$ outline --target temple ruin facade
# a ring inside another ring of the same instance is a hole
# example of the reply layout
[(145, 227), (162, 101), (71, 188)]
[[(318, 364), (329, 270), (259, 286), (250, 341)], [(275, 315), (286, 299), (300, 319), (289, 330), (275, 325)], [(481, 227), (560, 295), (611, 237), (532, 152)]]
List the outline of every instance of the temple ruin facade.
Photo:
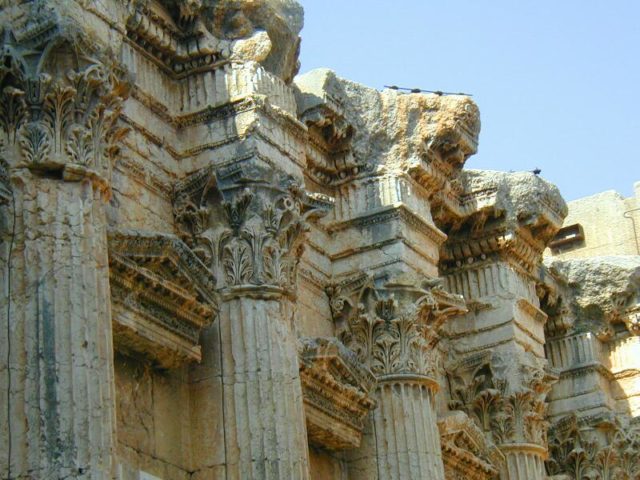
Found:
[[(328, 69), (297, 75), (303, 12), (296, 0), (0, 0), (1, 55), (0, 78), (0, 467), (1, 479), (236, 480), (397, 480), (401, 479), (466, 480), (640, 480), (640, 252), (623, 242), (626, 250), (607, 250), (577, 213), (565, 224), (568, 208), (558, 189), (535, 174), (471, 170), (463, 167), (478, 148), (480, 110), (468, 96), (380, 91), (345, 80)], [(637, 242), (640, 219), (632, 199), (622, 202), (619, 225)], [(597, 253), (580, 250), (597, 243)]]

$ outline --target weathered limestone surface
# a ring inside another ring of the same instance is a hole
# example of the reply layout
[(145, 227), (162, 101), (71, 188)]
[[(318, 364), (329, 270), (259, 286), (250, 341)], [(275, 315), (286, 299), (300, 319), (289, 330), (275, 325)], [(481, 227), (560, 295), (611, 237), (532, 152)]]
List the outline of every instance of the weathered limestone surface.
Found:
[(479, 125), (477, 108), (467, 97), (405, 96), (390, 90), (381, 92), (341, 79), (329, 70), (317, 70), (296, 79), (298, 112), (310, 130), (311, 143), (308, 154), (310, 180), (325, 187), (336, 200), (333, 214), (326, 224), (333, 235), (328, 251), (332, 261), (333, 281), (328, 290), (332, 312), (340, 339), (378, 379), (377, 407), (373, 412), (371, 429), (364, 432), (361, 448), (349, 455), (349, 470), (351, 478), (444, 478), (434, 398), (438, 390), (437, 375), (438, 353), (435, 348), (446, 318), (466, 310), (462, 298), (446, 293), (437, 278), (438, 249), (446, 237), (433, 222), (430, 205), (432, 199), (452, 190), (451, 183), (468, 156), (475, 152)]
[(489, 441), (499, 447), (504, 457), (504, 464), (497, 465), (501, 478), (545, 478), (543, 460), (547, 457), (546, 438), (546, 409), (545, 398), (556, 376), (548, 368), (544, 353), (544, 326), (548, 316), (541, 311), (536, 289), (538, 270), (544, 248), (559, 228), (566, 212), (566, 207), (556, 187), (529, 173), (511, 173), (476, 171), (463, 171), (460, 180), (464, 186), (466, 214), (459, 219), (450, 216), (449, 235), (441, 261), (448, 289), (461, 294), (467, 299), (471, 312), (454, 320), (449, 326), (450, 342), (448, 367), (450, 407), (464, 412), (477, 423)]
[(615, 328), (616, 323), (626, 325), (632, 335), (640, 333), (640, 326), (636, 311), (640, 302), (640, 256), (611, 256), (609, 257), (594, 257), (582, 260), (556, 260), (548, 259), (546, 263), (551, 272), (563, 280), (571, 290), (570, 304), (565, 305), (574, 319), (579, 319), (580, 329)]
[(0, 82), (2, 86), (2, 117), (1, 142), (5, 189), (10, 192), (3, 210), (2, 246), (4, 253), (2, 284), (3, 295), (2, 380), (4, 392), (1, 440), (3, 478), (110, 478), (115, 464), (115, 403), (106, 216), (104, 206), (110, 195), (111, 162), (118, 152), (123, 131), (117, 123), (127, 88), (123, 77), (100, 51), (95, 58), (79, 53), (85, 39), (71, 28), (55, 25), (56, 4), (25, 22), (24, 14), (33, 14), (34, 5), (13, 5), (2, 10), (4, 44)]
[(3, 311), (8, 312), (12, 322), (3, 324), (8, 335), (3, 335), (2, 350), (5, 359), (2, 380), (8, 395), (3, 404), (6, 416), (2, 423), (3, 470), (6, 478), (107, 478), (115, 459), (113, 454), (115, 423), (110, 305), (101, 300), (109, 295), (106, 231), (101, 194), (94, 191), (90, 182), (67, 183), (57, 180), (44, 179), (26, 172), (12, 181), (16, 215), (11, 230), (16, 236), (3, 242), (12, 241), (3, 278), (7, 296), (3, 298)]
[[(576, 477), (583, 474), (596, 475), (602, 478), (633, 478), (640, 473), (640, 461), (634, 450), (637, 440), (637, 424), (640, 371), (638, 361), (638, 319), (640, 258), (636, 256), (612, 256), (570, 260), (546, 259), (551, 278), (547, 283), (549, 309), (552, 315), (548, 327), (547, 355), (560, 374), (560, 379), (551, 392), (549, 413), (553, 422), (550, 444), (552, 456), (547, 464), (551, 473), (567, 473)], [(581, 456), (583, 449), (590, 453)]]
[(468, 96), (380, 91), (351, 82), (324, 68), (297, 77), (303, 10), (295, 0), (69, 0), (0, 1), (0, 265), (0, 388), (0, 479), (80, 478), (129, 480), (330, 479), (541, 480), (547, 478), (638, 479), (640, 261), (637, 256), (542, 262), (542, 254), (559, 230), (568, 210), (557, 188), (533, 174), (464, 170), (465, 161), (478, 150), (479, 110)]
[(550, 418), (552, 423), (549, 442), (551, 456), (546, 465), (550, 474), (567, 474), (571, 479), (589, 475), (601, 478), (634, 478), (640, 475), (640, 460), (637, 455), (640, 376), (638, 324), (640, 308), (639, 258), (635, 236), (637, 206), (634, 198), (624, 199), (613, 191), (600, 194), (571, 202), (565, 228), (558, 233), (545, 260), (546, 273), (542, 298), (550, 317), (547, 327), (547, 354), (550, 361), (560, 372), (560, 379), (550, 393)]

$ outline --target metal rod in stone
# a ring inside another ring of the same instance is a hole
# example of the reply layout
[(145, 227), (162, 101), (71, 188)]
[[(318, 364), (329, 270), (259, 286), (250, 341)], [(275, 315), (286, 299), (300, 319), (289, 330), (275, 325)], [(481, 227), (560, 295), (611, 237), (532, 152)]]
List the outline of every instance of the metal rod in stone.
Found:
[(472, 96), (472, 94), (465, 93), (459, 92), (458, 93), (452, 92), (434, 91), (417, 88), (412, 88), (400, 87), (393, 85), (389, 86), (385, 84), (384, 88), (401, 91), (406, 91), (412, 93), (430, 93), (435, 94), (441, 96), (451, 95)]

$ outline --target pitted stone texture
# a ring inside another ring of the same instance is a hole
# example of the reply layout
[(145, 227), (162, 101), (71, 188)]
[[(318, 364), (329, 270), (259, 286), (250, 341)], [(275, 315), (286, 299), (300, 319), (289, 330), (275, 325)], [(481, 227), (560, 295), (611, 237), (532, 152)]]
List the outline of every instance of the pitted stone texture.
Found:
[(366, 159), (374, 166), (385, 166), (390, 170), (425, 156), (430, 148), (446, 143), (455, 144), (461, 135), (466, 137), (456, 155), (455, 163), (460, 167), (469, 156), (475, 153), (480, 126), (479, 111), (474, 102), (465, 96), (441, 96), (430, 94), (405, 94), (390, 89), (379, 91), (339, 77), (329, 69), (318, 69), (296, 78), (295, 83), (298, 90), (299, 111), (304, 111), (323, 103), (332, 103), (342, 109), (345, 117), (355, 130), (352, 145), (356, 157)]
[[(296, 0), (265, 0), (253, 1), (231, 0), (208, 1), (196, 0), (164, 0), (165, 4), (180, 24), (201, 20), (209, 34), (214, 36), (218, 41), (218, 47), (225, 49), (232, 60), (241, 61), (252, 60), (261, 62), (267, 70), (289, 82), (293, 79), (299, 68), (298, 54), (300, 41), (299, 33), (303, 25), (303, 9)], [(209, 41), (216, 41), (209, 37)]]
[[(0, 288), (9, 294), (0, 296), (2, 338), (0, 344), (2, 363), (0, 367), (0, 385), (8, 395), (3, 402), (3, 418), (0, 430), (0, 479), (50, 478), (111, 479), (114, 456), (115, 422), (111, 314), (109, 294), (106, 230), (101, 198), (89, 182), (66, 182), (38, 177), (27, 172), (15, 175), (13, 185), (14, 225), (1, 233), (2, 256), (10, 261), (1, 268)], [(10, 207), (5, 207), (0, 215), (6, 218)]]
[(585, 259), (560, 261), (547, 258), (545, 262), (552, 272), (566, 282), (567, 286), (571, 289), (571, 305), (572, 313), (587, 325), (592, 321), (597, 322), (608, 319), (621, 313), (628, 308), (634, 308), (640, 300), (640, 256), (606, 256)]
[[(496, 217), (503, 216), (506, 223), (513, 227), (522, 224), (534, 224), (538, 222), (538, 218), (546, 214), (551, 216), (558, 229), (567, 213), (567, 206), (557, 187), (537, 175), (527, 172), (505, 172), (486, 170), (466, 170), (461, 173), (460, 178), (465, 194), (479, 198), (470, 198), (469, 207), (476, 210), (492, 208)], [(484, 191), (485, 195), (480, 196)]]

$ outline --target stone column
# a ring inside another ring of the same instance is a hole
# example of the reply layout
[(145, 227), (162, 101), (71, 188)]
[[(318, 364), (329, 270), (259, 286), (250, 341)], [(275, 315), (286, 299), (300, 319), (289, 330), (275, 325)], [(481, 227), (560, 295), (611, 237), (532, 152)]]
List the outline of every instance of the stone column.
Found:
[(376, 395), (377, 407), (373, 412), (373, 437), (363, 442), (353, 471), (357, 478), (402, 479), (409, 478), (445, 479), (434, 400), (438, 387), (436, 380), (436, 358), (432, 343), (445, 316), (439, 309), (448, 302), (448, 315), (463, 311), (462, 299), (447, 294), (438, 286), (414, 278), (398, 279), (377, 287), (372, 280), (364, 280), (351, 298), (337, 295), (332, 301), (343, 343), (355, 352), (361, 362), (369, 367), (379, 381)]
[(225, 414), (224, 428), (228, 478), (246, 479), (309, 479), (307, 443), (295, 339), (292, 329), (292, 306), (289, 301), (266, 295), (238, 295), (230, 292), (225, 298), (220, 316), (223, 394)]
[[(110, 161), (122, 132), (115, 127), (123, 90), (110, 69), (95, 63), (68, 65), (62, 59), (55, 69), (55, 51), (50, 59), (41, 59), (38, 73), (32, 73), (26, 65), (32, 65), (16, 54), (2, 60), (6, 68), (0, 72), (2, 112), (2, 156), (8, 172), (10, 200), (2, 211), (5, 226), (2, 233), (3, 267), (0, 279), (2, 292), (0, 349), (2, 356), (0, 382), (3, 393), (0, 444), (0, 470), (3, 478), (112, 478), (114, 459), (114, 398), (110, 298), (104, 202), (109, 198)], [(52, 67), (46, 74), (43, 65)]]
[(503, 478), (507, 478), (510, 480), (518, 480), (541, 479), (546, 478), (546, 473), (544, 465), (544, 460), (547, 456), (547, 451), (545, 447), (529, 444), (505, 444), (501, 446), (501, 450), (505, 456), (505, 460), (508, 476), (503, 475)]
[[(208, 228), (196, 234), (193, 240), (195, 250), (200, 252), (216, 273), (222, 300), (219, 321), (219, 343), (203, 346), (217, 351), (208, 354), (220, 355), (217, 368), (222, 382), (222, 398), (226, 475), (230, 479), (309, 479), (309, 462), (302, 393), (300, 380), (296, 336), (294, 332), (296, 269), (306, 228), (305, 220), (313, 208), (305, 203), (305, 196), (291, 179), (263, 168), (254, 160), (249, 165), (233, 167), (233, 172), (217, 172), (209, 182), (217, 184), (206, 192), (199, 191), (196, 197), (215, 196), (206, 211)], [(192, 192), (182, 196), (175, 204), (178, 222), (186, 226), (190, 218), (188, 205), (193, 197)]]
[(545, 398), (553, 382), (556, 378), (540, 367), (527, 366), (522, 357), (494, 354), (488, 350), (460, 360), (457, 366), (450, 369), (454, 372), (449, 378), (452, 400), (449, 405), (454, 409), (464, 411), (470, 418), (474, 419), (489, 441), (497, 446), (505, 457), (504, 465), (500, 465), (500, 478), (505, 480), (536, 479), (545, 479), (544, 461), (547, 457), (546, 437), (547, 433), (546, 409)]
[(415, 478), (444, 479), (439, 433), (437, 429), (433, 398), (438, 387), (431, 378), (419, 376), (412, 378), (406, 375), (387, 378), (379, 385), (377, 393), (378, 407), (373, 413), (374, 428), (376, 440), (379, 477), (393, 479)]

